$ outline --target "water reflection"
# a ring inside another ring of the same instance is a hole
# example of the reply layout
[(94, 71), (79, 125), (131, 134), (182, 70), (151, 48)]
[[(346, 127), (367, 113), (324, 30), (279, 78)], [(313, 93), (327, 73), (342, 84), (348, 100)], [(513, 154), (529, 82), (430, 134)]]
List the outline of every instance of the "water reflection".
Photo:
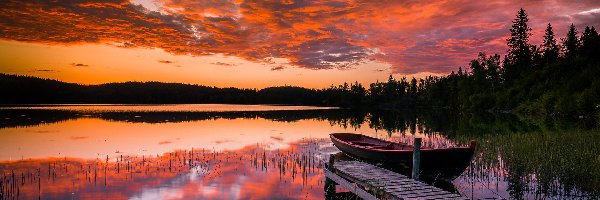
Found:
[(184, 109), (182, 108), (171, 108), (164, 110), (156, 109), (144, 111), (137, 108), (133, 111), (112, 110), (108, 108), (104, 110), (86, 109), (69, 110), (64, 108), (46, 109), (33, 109), (36, 107), (32, 107), (25, 109), (18, 109), (14, 107), (0, 108), (0, 128), (20, 127), (35, 126), (44, 124), (57, 123), (80, 118), (96, 118), (110, 121), (154, 123), (165, 123), (184, 122), (208, 120), (221, 119), (248, 119), (261, 118), (276, 121), (285, 121), (289, 122), (307, 119), (311, 119), (334, 118), (339, 117), (346, 118), (353, 113), (346, 110), (328, 109), (313, 109), (309, 107), (294, 107), (286, 109), (296, 108), (301, 110), (273, 110), (271, 111), (254, 108), (254, 111), (227, 111), (228, 109), (221, 111), (206, 112), (190, 111), (172, 111)]
[(5, 110), (48, 110), (67, 111), (86, 112), (90, 113), (99, 112), (228, 112), (251, 111), (283, 111), (312, 110), (328, 110), (337, 109), (337, 107), (326, 107), (304, 106), (280, 105), (253, 105), (231, 104), (29, 104), (31, 105), (26, 104), (22, 105), (0, 105), (0, 109)]
[(29, 199), (39, 198), (50, 199), (125, 199), (246, 199), (250, 198), (263, 199), (318, 199), (323, 197), (323, 191), (318, 189), (324, 180), (320, 169), (322, 162), (318, 159), (317, 151), (324, 142), (317, 140), (303, 140), (285, 148), (272, 150), (260, 145), (249, 146), (235, 151), (215, 151), (208, 149), (199, 149), (181, 150), (154, 156), (122, 156), (114, 158), (98, 159), (57, 158), (45, 159), (29, 159), (2, 163), (0, 169), (1, 177), (0, 188), (5, 198)]
[[(206, 148), (217, 150), (230, 150), (239, 149), (252, 144), (267, 144), (274, 148), (285, 148), (289, 143), (306, 137), (317, 138), (326, 138), (329, 132), (346, 131), (338, 126), (330, 126), (328, 122), (316, 120), (303, 120), (292, 123), (267, 120), (262, 118), (252, 119), (220, 119), (173, 123), (134, 123), (118, 121), (108, 121), (96, 118), (79, 118), (58, 123), (22, 128), (7, 128), (2, 130), (1, 138), (3, 143), (0, 147), (0, 159), (5, 160), (27, 158), (62, 157), (94, 158), (108, 156), (113, 157), (123, 155), (153, 155), (160, 154), (177, 149)], [(365, 133), (373, 133), (368, 130), (364, 130)]]
[[(470, 140), (478, 140), (477, 154), (467, 172), (452, 182), (459, 192), (472, 198), (596, 198), (600, 193), (600, 132), (596, 129), (597, 121), (562, 121), (521, 117), (512, 115), (457, 115), (450, 113), (431, 111), (405, 111), (401, 112), (309, 109), (305, 110), (190, 112), (178, 110), (152, 110), (116, 111), (108, 106), (105, 110), (33, 109), (0, 109), (0, 169), (10, 181), (14, 169), (17, 182), (21, 171), (29, 184), (35, 184), (38, 168), (42, 179), (42, 193), (45, 197), (68, 198), (72, 195), (83, 198), (91, 197), (104, 198), (113, 197), (146, 199), (152, 197), (181, 199), (194, 197), (211, 198), (243, 198), (248, 197), (314, 199), (323, 199), (323, 175), (318, 167), (324, 153), (337, 151), (328, 144), (328, 134), (332, 132), (355, 132), (390, 140), (411, 143), (414, 136), (424, 137), (424, 146), (441, 147), (465, 144)], [(165, 168), (173, 153), (183, 154), (185, 148), (188, 155), (193, 148), (198, 162), (192, 161), (192, 167), (183, 164), (175, 171), (166, 171)], [(129, 159), (131, 163), (142, 161), (129, 178), (119, 171), (115, 174), (111, 170), (123, 170), (122, 165)], [(39, 191), (33, 186), (22, 186), (17, 193), (22, 197), (37, 197)], [(207, 152), (218, 152), (212, 164), (199, 154), (202, 148)], [(94, 166), (98, 167), (95, 185), (89, 178)], [(102, 165), (107, 167), (107, 186), (103, 185)], [(53, 178), (54, 170), (48, 176), (48, 162), (52, 171), (56, 165), (57, 176)], [(301, 164), (312, 163), (302, 172)], [(4, 191), (11, 184), (5, 180), (3, 184)], [(62, 172), (60, 166), (66, 166), (68, 172)], [(90, 166), (85, 177), (83, 168)], [(290, 159), (283, 164), (282, 158)], [(106, 155), (110, 160), (106, 165)]]

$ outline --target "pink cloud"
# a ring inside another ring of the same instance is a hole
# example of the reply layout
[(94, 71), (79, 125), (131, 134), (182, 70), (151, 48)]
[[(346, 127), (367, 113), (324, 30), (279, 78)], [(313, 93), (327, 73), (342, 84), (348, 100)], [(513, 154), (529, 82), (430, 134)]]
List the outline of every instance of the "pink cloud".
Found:
[(160, 48), (175, 54), (208, 55), (218, 53), (258, 62), (272, 57), (288, 59), (292, 65), (312, 69), (349, 69), (368, 60), (374, 59), (391, 65), (393, 73), (411, 74), (421, 72), (446, 73), (466, 64), (480, 52), (505, 54), (506, 48), (505, 40), (512, 19), (519, 8), (525, 8), (529, 15), (534, 35), (530, 41), (534, 44), (540, 44), (545, 24), (552, 23), (558, 36), (562, 37), (571, 22), (580, 28), (600, 25), (600, 1), (498, 1), (340, 1), (274, 1), (212, 0), (208, 1), (170, 0), (159, 1), (160, 12), (149, 10), (125, 0), (83, 1), (31, 1), (9, 0), (0, 2), (0, 39), (53, 44), (107, 43), (122, 47), (147, 47)]

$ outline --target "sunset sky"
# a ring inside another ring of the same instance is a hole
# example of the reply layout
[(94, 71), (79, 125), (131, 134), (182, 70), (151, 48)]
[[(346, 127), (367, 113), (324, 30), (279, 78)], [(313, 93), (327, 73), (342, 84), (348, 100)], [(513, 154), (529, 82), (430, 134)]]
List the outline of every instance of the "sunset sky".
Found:
[(302, 1), (284, 0), (276, 1), (212, 0), (107, 0), (96, 1), (76, 0), (1, 0), (0, 5), (0, 73), (28, 75), (86, 84), (131, 81), (155, 81), (189, 83), (223, 87), (260, 88), (279, 85), (294, 85), (317, 88), (357, 81), (365, 84), (379, 80), (386, 80), (390, 73), (397, 77), (409, 76), (443, 75), (464, 66), (480, 52), (505, 54), (511, 21), (519, 8), (524, 8), (529, 15), (533, 44), (539, 45), (546, 24), (551, 22), (558, 37), (564, 37), (569, 24), (574, 23), (580, 32), (586, 26), (600, 27), (600, 0), (514, 1), (431, 1), (425, 0), (411, 1), (322, 1), (318, 0)]

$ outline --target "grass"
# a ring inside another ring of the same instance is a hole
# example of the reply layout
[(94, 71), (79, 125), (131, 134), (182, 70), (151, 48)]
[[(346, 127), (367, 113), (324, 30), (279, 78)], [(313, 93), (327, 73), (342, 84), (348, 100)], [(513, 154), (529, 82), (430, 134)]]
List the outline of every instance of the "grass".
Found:
[(469, 175), (483, 179), (494, 173), (508, 182), (508, 188), (511, 198), (521, 199), (527, 194), (533, 194), (537, 196), (570, 197), (600, 197), (600, 130), (594, 130), (542, 131), (525, 133), (521, 132), (483, 135), (478, 138), (478, 153), (475, 158), (473, 168), (468, 171)]

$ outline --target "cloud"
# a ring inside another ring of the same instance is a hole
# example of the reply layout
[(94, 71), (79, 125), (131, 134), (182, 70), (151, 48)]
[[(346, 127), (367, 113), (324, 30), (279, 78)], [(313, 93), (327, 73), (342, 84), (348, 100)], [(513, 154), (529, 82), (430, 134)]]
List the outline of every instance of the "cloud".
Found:
[(59, 72), (58, 70), (46, 69), (35, 69), (30, 72), (52, 72), (50, 73), (55, 72)]
[(78, 63), (71, 63), (71, 66), (78, 67), (87, 67), (90, 65)]
[(276, 141), (280, 142), (284, 140), (283, 137), (277, 136), (270, 136), (270, 138)]
[(229, 140), (225, 139), (227, 140), (219, 140), (213, 142), (216, 144), (220, 144), (233, 142), (233, 140)]
[(214, 63), (210, 63), (210, 64), (222, 66), (236, 66), (235, 64), (220, 62), (212, 62)]
[[(585, 26), (600, 26), (600, 2), (591, 0), (575, 1), (562, 0), (547, 2), (529, 0), (516, 2), (495, 0), (487, 1), (436, 1), (432, 0), (414, 1), (283, 1), (212, 0), (204, 1), (182, 0), (159, 0), (155, 3), (161, 7), (150, 10), (126, 0), (78, 1), (30, 0), (6, 0), (0, 2), (0, 39), (39, 43), (68, 45), (86, 43), (105, 43), (124, 48), (141, 47), (162, 49), (170, 53), (196, 56), (220, 54), (227, 56), (234, 56), (257, 62), (265, 62), (265, 58), (279, 58), (287, 60), (289, 65), (310, 69), (350, 69), (367, 61), (374, 60), (389, 64), (393, 73), (448, 72), (466, 64), (481, 51), (504, 54), (506, 50), (506, 39), (511, 21), (519, 8), (526, 8), (535, 34), (530, 41), (534, 44), (540, 44), (544, 27), (549, 22), (553, 24), (559, 37), (565, 33), (568, 25), (574, 22), (580, 30)], [(232, 66), (225, 62), (213, 65)]]
[(285, 69), (285, 67), (281, 65), (277, 66), (273, 67), (272, 66), (271, 71), (280, 71), (284, 69)]
[(158, 60), (159, 63), (169, 64), (173, 63), (173, 61), (165, 60)]
[(599, 14), (600, 12), (600, 8), (595, 8), (593, 9), (587, 10), (577, 13), (583, 15), (588, 15)]
[(159, 145), (170, 144), (173, 142), (166, 140), (165, 141), (161, 141), (158, 143)]

